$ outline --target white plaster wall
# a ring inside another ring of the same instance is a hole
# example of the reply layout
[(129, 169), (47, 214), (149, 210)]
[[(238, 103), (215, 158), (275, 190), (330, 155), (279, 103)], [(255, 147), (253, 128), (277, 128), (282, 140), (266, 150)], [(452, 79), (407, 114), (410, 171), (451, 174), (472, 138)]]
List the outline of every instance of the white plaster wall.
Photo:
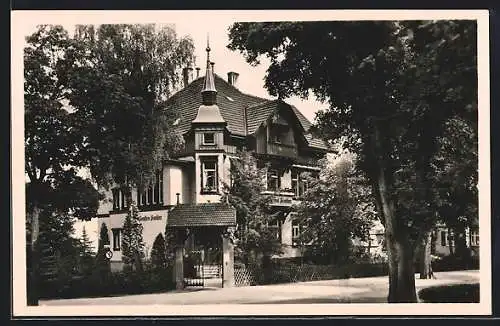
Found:
[(143, 240), (144, 240), (147, 257), (149, 260), (152, 247), (156, 236), (160, 233), (164, 234), (167, 220), (168, 212), (167, 210), (161, 210), (159, 211), (140, 212), (138, 216), (145, 217), (161, 217), (161, 219), (157, 219), (145, 220), (141, 221), (143, 228)]
[(184, 192), (183, 191), (183, 172), (181, 167), (177, 166), (169, 166), (165, 169), (168, 169), (168, 183), (169, 187), (168, 191), (168, 201), (164, 203), (167, 205), (175, 205), (177, 202), (177, 193), (179, 193), (179, 199), (180, 203), (184, 203), (183, 196)]
[(187, 166), (182, 169), (182, 174), (183, 190), (181, 198), (181, 203), (191, 203), (195, 201), (195, 184), (194, 169), (194, 165)]
[[(168, 214), (168, 210), (159, 210), (157, 211), (138, 212), (140, 217), (160, 217), (160, 219), (153, 218), (155, 219), (142, 220), (141, 222), (143, 226), (143, 239), (145, 244), (145, 248), (148, 259), (149, 258), (152, 246), (157, 235), (160, 233), (164, 234)], [(122, 213), (120, 214), (113, 214), (108, 218), (98, 218), (98, 234), (103, 223), (106, 223), (108, 230), (108, 235), (110, 242), (110, 247), (113, 252), (113, 257), (111, 258), (111, 262), (120, 262), (122, 259), (122, 251), (113, 251), (113, 237), (112, 228), (123, 228), (123, 224), (127, 213)]]
[(291, 172), (290, 170), (286, 170), (281, 177), (281, 189), (290, 189), (291, 187)]
[(292, 237), (292, 218), (293, 214), (289, 213), (287, 216), (281, 227), (281, 239), (282, 244), (291, 246), (293, 244)]

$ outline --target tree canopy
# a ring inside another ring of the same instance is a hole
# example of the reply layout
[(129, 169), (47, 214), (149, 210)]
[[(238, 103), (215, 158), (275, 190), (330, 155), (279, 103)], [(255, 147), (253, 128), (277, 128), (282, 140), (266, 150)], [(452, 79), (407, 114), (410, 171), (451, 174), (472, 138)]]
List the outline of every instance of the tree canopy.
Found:
[(106, 185), (110, 183), (140, 185), (147, 184), (161, 164), (162, 160), (175, 150), (183, 139), (175, 132), (173, 124), (177, 114), (165, 106), (165, 101), (178, 86), (181, 79), (180, 72), (183, 67), (191, 64), (194, 48), (192, 40), (188, 37), (178, 38), (173, 28), (168, 26), (159, 27), (153, 24), (139, 25), (128, 25), (114, 24), (97, 26), (89, 25), (76, 26), (75, 38), (85, 50), (77, 65), (68, 71), (67, 76), (68, 85), (70, 89), (69, 104), (75, 108), (80, 125), (76, 126), (85, 139), (87, 147), (86, 155), (92, 175), (101, 184)]
[[(477, 123), (477, 108), (476, 25), (474, 21), (448, 21), (397, 21), (238, 23), (230, 27), (228, 48), (242, 52), (249, 63), (258, 64), (260, 56), (267, 56), (271, 62), (265, 78), (265, 85), (271, 94), (284, 98), (294, 93), (306, 98), (311, 92), (320, 100), (331, 104), (328, 109), (317, 114), (316, 121), (317, 132), (330, 141), (343, 137), (347, 138), (346, 146), (358, 155), (360, 168), (370, 182), (377, 207), (385, 227), (389, 258), (390, 282), (388, 301), (393, 302), (414, 302), (416, 298), (412, 264), (414, 252), (438, 220), (436, 199), (433, 193), (435, 172), (433, 165), (449, 123), (456, 119), (468, 121), (472, 127)], [(477, 161), (471, 160), (461, 167), (471, 176), (477, 173)], [(465, 137), (473, 148), (476, 140), (470, 131)]]
[(315, 256), (323, 257), (323, 262), (334, 264), (340, 264), (350, 262), (353, 258), (354, 251), (352, 239), (366, 240), (373, 222), (377, 217), (375, 207), (369, 186), (354, 165), (355, 163), (351, 155), (343, 155), (334, 164), (325, 160), (321, 165), (322, 171), (318, 178), (310, 177), (308, 189), (301, 198), (296, 208), (297, 220), (302, 230), (300, 236), (302, 244), (308, 244), (307, 248), (315, 253)]

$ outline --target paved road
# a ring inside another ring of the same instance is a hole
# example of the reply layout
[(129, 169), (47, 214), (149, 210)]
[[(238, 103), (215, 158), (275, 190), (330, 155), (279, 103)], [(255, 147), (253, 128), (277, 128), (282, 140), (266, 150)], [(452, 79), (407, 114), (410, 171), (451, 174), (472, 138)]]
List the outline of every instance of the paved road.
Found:
[[(377, 277), (305, 282), (286, 284), (259, 286), (228, 288), (223, 289), (212, 287), (197, 290), (151, 294), (132, 295), (115, 297), (70, 299), (40, 301), (40, 305), (60, 306), (65, 305), (149, 305), (156, 304), (178, 305), (201, 304), (277, 304), (296, 303), (300, 304), (311, 303), (379, 303), (386, 302), (388, 287), (388, 277)], [(420, 280), (417, 273), (416, 284), (417, 291), (423, 288), (438, 285), (458, 283), (472, 283), (479, 282), (479, 271), (459, 271), (455, 272), (435, 272), (436, 279), (426, 280)]]

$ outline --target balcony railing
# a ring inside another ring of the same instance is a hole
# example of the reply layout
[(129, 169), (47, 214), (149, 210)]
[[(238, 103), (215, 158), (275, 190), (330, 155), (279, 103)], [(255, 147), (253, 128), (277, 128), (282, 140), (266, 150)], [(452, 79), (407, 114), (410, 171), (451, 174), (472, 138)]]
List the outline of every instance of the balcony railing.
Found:
[(292, 192), (284, 191), (273, 191), (267, 190), (262, 192), (263, 195), (268, 195), (271, 197), (271, 201), (270, 205), (273, 206), (277, 206), (288, 207), (293, 205), (294, 201), (294, 195), (296, 195)]
[(278, 143), (268, 142), (267, 147), (267, 154), (274, 155), (290, 157), (297, 157), (298, 153), (297, 148), (295, 145), (291, 145), (283, 144)]

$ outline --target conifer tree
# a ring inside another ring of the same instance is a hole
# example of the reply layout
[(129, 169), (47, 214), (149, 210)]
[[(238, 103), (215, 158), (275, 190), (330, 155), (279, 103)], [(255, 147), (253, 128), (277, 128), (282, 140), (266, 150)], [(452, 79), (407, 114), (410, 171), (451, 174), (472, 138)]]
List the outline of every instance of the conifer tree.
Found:
[(161, 269), (166, 267), (167, 263), (166, 258), (166, 251), (165, 240), (162, 234), (163, 233), (159, 233), (155, 239), (151, 252), (151, 263), (154, 269)]
[(142, 271), (142, 262), (144, 258), (144, 244), (142, 232), (143, 232), (143, 227), (139, 219), (137, 206), (132, 202), (128, 213), (125, 219), (123, 227), (122, 248), (122, 258), (125, 266), (125, 270), (129, 270)]
[(79, 243), (80, 260), (80, 265), (83, 275), (89, 275), (92, 273), (93, 267), (94, 253), (94, 249), (91, 241), (86, 230), (85, 226), (83, 226), (81, 238), (79, 239), (80, 245)]

